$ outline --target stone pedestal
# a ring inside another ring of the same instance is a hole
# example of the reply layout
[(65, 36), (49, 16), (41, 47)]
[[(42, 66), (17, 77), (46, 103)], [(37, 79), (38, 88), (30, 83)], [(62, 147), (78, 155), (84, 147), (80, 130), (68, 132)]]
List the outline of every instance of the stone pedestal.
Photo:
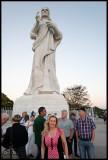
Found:
[(13, 108), (13, 115), (18, 114), (22, 115), (23, 110), (24, 111), (28, 111), (27, 112), (29, 115), (32, 111), (36, 112), (36, 115), (38, 115), (38, 111), (39, 107), (44, 106), (46, 108), (47, 114), (47, 115), (50, 114), (55, 114), (59, 119), (61, 116), (61, 111), (65, 109), (66, 110), (68, 111), (68, 117), (69, 115), (69, 108), (67, 102), (63, 96), (59, 94), (39, 94), (35, 95), (25, 95), (21, 97), (16, 100), (14, 105)]

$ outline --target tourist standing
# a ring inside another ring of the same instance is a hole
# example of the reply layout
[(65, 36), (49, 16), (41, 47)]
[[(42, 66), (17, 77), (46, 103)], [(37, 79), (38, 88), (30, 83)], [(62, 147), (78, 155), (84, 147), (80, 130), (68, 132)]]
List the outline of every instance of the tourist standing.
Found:
[[(62, 146), (62, 142), (65, 147), (64, 147), (67, 160), (68, 158), (68, 150), (66, 140), (64, 133), (64, 131), (62, 129), (58, 128), (58, 120), (55, 115), (50, 115), (47, 120), (45, 124), (45, 128), (43, 132), (45, 134), (42, 134), (42, 140), (41, 155), (42, 159), (64, 159), (63, 149)], [(61, 140), (62, 137), (62, 141)]]
[(104, 111), (103, 117), (104, 121), (104, 125), (106, 123), (107, 125), (107, 115)]
[(66, 137), (67, 144), (68, 148), (69, 159), (72, 159), (72, 138), (74, 134), (74, 126), (71, 120), (67, 118), (67, 110), (62, 110), (62, 117), (60, 121), (59, 122), (59, 126), (62, 130), (63, 128), (64, 133)]
[(6, 122), (7, 124), (7, 122), (9, 119), (9, 115), (6, 113), (2, 113), (1, 118), (1, 146), (2, 144), (5, 133), (3, 133), (2, 127)]
[(96, 127), (92, 119), (86, 116), (85, 113), (85, 109), (86, 108), (82, 107), (78, 110), (78, 112), (80, 116), (81, 117), (77, 120), (76, 121), (76, 133), (77, 141), (79, 146), (80, 156), (81, 159), (86, 159), (86, 150), (88, 154), (88, 159), (94, 159), (94, 145), (93, 145), (95, 134), (95, 129)]
[(34, 125), (33, 125), (35, 136), (35, 143), (37, 146), (37, 152), (36, 159), (41, 159), (41, 133), (44, 129), (44, 124), (46, 120), (47, 119), (43, 118), (46, 114), (46, 111), (45, 107), (41, 107), (38, 109), (39, 115), (34, 121)]
[(76, 125), (76, 116), (73, 112), (72, 114), (71, 112), (70, 119), (73, 123), (74, 127), (74, 134), (72, 138), (72, 146), (73, 144), (73, 140), (74, 142), (74, 153), (76, 157), (80, 157), (79, 156), (77, 153), (77, 144), (76, 131), (75, 129)]
[[(21, 116), (18, 113), (16, 116), (15, 114), (13, 118), (12, 119), (12, 127), (7, 128), (5, 136), (4, 135), (3, 146), (5, 148), (9, 148), (10, 144), (10, 140), (11, 140), (13, 147), (17, 153), (19, 157), (19, 159), (26, 159), (26, 154), (25, 145), (27, 144), (28, 140), (28, 134), (26, 128), (24, 126), (20, 125)], [(10, 136), (11, 134), (12, 136), (12, 137)]]
[(25, 112), (22, 112), (22, 115), (20, 123), (22, 126), (25, 126), (25, 117), (27, 114), (26, 110)]
[(9, 119), (9, 115), (6, 113), (2, 113), (1, 118), (1, 125), (4, 125)]
[(34, 143), (34, 140), (35, 136), (34, 138), (33, 125), (35, 117), (35, 113), (33, 111), (30, 115), (30, 119), (25, 123), (25, 126), (28, 132), (28, 143), (26, 145), (26, 152), (27, 156), (32, 157), (34, 157), (32, 153), (32, 151)]

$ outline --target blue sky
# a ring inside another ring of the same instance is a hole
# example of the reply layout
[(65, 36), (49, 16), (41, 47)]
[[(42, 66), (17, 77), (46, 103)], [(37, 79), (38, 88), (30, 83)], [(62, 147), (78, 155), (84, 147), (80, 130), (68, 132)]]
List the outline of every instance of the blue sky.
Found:
[(79, 1), (75, 2), (65, 1), (59, 2), (55, 1), (51, 2), (32, 2), (34, 1), (26, 2), (2, 2), (2, 38), (1, 36), (2, 44), (2, 92), (5, 94), (11, 99), (15, 101), (17, 97), (18, 98), (23, 95), (24, 91), (27, 89), (30, 79), (31, 71), (32, 67), (33, 55), (32, 46), (34, 41), (30, 39), (30, 32), (35, 22), (35, 16), (37, 12), (41, 13), (42, 7), (48, 7), (50, 10), (50, 16), (53, 22), (55, 22), (62, 33), (63, 34), (63, 38), (61, 42), (56, 51), (56, 73), (60, 88), (61, 93), (65, 88), (76, 85), (82, 85), (86, 87), (89, 95), (90, 95), (90, 99), (93, 104), (93, 106), (97, 106), (101, 108), (106, 108), (106, 1), (88, 2)]

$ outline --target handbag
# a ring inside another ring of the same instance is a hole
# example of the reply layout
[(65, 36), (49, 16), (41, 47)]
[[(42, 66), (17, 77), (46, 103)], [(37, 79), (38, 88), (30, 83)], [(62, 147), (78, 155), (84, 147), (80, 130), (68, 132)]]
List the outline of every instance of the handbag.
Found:
[(64, 158), (66, 154), (65, 155), (65, 150), (62, 138), (60, 133), (60, 129), (58, 127), (60, 138), (61, 138), (62, 146), (64, 154)]
[(12, 142), (12, 129), (11, 127), (10, 134), (10, 144), (9, 148), (7, 148), (3, 151), (2, 156), (1, 158), (4, 159), (19, 159), (19, 157), (13, 147)]
[(7, 148), (3, 151), (2, 155), (2, 159), (19, 159), (19, 158), (16, 152), (12, 146), (9, 146), (9, 148)]

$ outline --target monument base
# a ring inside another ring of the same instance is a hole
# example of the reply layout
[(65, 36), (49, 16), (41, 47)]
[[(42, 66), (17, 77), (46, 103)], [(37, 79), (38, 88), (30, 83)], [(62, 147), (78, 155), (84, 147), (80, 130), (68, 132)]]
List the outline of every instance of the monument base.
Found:
[(56, 94), (39, 94), (35, 95), (25, 95), (17, 99), (14, 104), (13, 109), (13, 115), (18, 114), (20, 114), (22, 117), (22, 112), (27, 111), (27, 114), (29, 114), (33, 111), (37, 113), (35, 114), (38, 115), (38, 109), (42, 106), (46, 108), (47, 114), (47, 115), (50, 114), (54, 114), (58, 117), (56, 118), (61, 118), (61, 111), (63, 110), (67, 110), (68, 112), (68, 117), (69, 115), (69, 108), (67, 102), (63, 96), (64, 95)]

